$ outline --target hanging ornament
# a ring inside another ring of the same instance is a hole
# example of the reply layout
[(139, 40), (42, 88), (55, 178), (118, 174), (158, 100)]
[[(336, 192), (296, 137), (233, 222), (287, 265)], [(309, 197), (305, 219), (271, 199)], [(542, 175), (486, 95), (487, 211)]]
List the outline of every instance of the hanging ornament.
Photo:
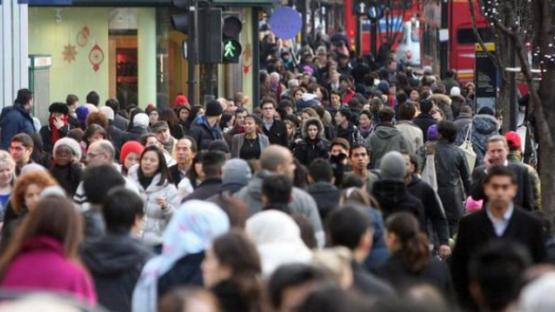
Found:
[(76, 47), (74, 46), (69, 43), (64, 47), (64, 51), (62, 52), (64, 60), (65, 61), (69, 63), (75, 61), (75, 57), (77, 53), (76, 51)]
[(91, 50), (88, 56), (90, 62), (94, 71), (96, 72), (100, 69), (100, 65), (103, 63), (104, 59), (104, 53), (103, 51), (98, 44), (95, 44)]
[(77, 45), (81, 47), (85, 47), (88, 43), (88, 41), (90, 34), (90, 29), (87, 27), (89, 26), (85, 26), (77, 33), (76, 40)]

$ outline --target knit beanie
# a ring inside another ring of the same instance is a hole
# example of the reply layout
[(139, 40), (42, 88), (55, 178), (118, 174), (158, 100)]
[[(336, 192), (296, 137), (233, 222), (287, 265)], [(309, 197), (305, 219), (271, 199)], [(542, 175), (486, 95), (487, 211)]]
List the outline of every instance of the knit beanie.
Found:
[(66, 146), (71, 149), (73, 154), (77, 160), (81, 160), (82, 154), (81, 148), (79, 144), (76, 140), (73, 139), (68, 137), (66, 137), (59, 139), (54, 145), (53, 150), (53, 154), (55, 154), (57, 149), (61, 146)]
[[(222, 168), (222, 188), (226, 189), (226, 187), (231, 185), (235, 185), (237, 189), (235, 191), (237, 191), (242, 187), (247, 185), (252, 176), (250, 167), (246, 161), (242, 159), (235, 158), (226, 161)], [(228, 189), (233, 192), (234, 190)]]
[(104, 106), (100, 108), (100, 112), (105, 115), (108, 120), (114, 120), (114, 112), (112, 108), (107, 106)]
[(123, 164), (125, 160), (125, 159), (129, 153), (135, 153), (139, 155), (141, 155), (144, 149), (144, 147), (140, 142), (134, 141), (128, 141), (121, 147), (120, 158), (120, 163)]
[(56, 103), (52, 103), (49, 107), (49, 112), (52, 113), (60, 113), (66, 115), (69, 113), (69, 109), (67, 105), (64, 103), (58, 102), (54, 102)]
[(135, 115), (133, 119), (133, 124), (134, 126), (138, 126), (143, 128), (147, 128), (149, 124), (149, 118), (147, 114), (143, 113), (139, 113)]
[(75, 110), (78, 119), (81, 124), (86, 124), (86, 119), (89, 113), (89, 111), (87, 107), (83, 106), (80, 106), (76, 108), (76, 112)]
[(403, 182), (406, 174), (405, 160), (402, 154), (396, 151), (392, 151), (387, 153), (381, 160), (380, 164), (380, 168), (381, 176), (383, 180), (392, 181)]
[(211, 101), (210, 101), (206, 104), (205, 115), (208, 116), (218, 116), (222, 115), (223, 111), (223, 109), (221, 105), (218, 101), (214, 100)]
[(461, 95), (461, 91), (460, 87), (454, 86), (453, 86), (450, 91), (450, 96), (452, 97), (456, 96), (460, 96)]

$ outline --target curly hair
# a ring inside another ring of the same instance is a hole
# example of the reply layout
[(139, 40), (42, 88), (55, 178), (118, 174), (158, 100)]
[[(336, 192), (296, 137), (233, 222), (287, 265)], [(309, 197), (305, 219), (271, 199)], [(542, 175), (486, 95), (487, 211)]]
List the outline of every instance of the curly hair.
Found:
[(11, 198), (11, 201), (14, 211), (17, 215), (21, 215), (27, 209), (25, 206), (25, 193), (30, 185), (36, 185), (43, 189), (47, 187), (52, 186), (59, 185), (56, 181), (48, 172), (44, 171), (37, 171), (33, 172), (30, 172), (19, 177), (16, 182), (13, 191)]
[(89, 125), (96, 124), (100, 126), (105, 129), (109, 126), (109, 122), (107, 118), (103, 113), (99, 112), (91, 112), (87, 117), (86, 121), (87, 127), (91, 127)]

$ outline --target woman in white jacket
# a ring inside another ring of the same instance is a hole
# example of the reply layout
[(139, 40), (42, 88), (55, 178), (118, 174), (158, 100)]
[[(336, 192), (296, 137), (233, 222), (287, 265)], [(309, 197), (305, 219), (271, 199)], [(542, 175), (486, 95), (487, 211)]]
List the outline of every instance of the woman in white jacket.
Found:
[(161, 236), (173, 213), (179, 204), (179, 199), (175, 185), (169, 181), (169, 177), (168, 168), (162, 151), (157, 146), (148, 146), (144, 150), (140, 158), (139, 164), (133, 166), (129, 169), (128, 176), (137, 186), (145, 204), (145, 222), (143, 228), (142, 237), (145, 242), (150, 245), (157, 246), (161, 245), (162, 240)]

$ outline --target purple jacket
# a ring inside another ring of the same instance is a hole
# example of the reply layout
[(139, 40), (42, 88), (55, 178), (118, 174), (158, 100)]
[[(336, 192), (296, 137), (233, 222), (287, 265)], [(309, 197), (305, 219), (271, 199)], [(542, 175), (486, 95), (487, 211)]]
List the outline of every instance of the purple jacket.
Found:
[(65, 293), (69, 293), (93, 306), (96, 304), (97, 300), (92, 280), (87, 271), (80, 265), (64, 257), (62, 245), (56, 240), (47, 236), (37, 236), (24, 243), (22, 250), (12, 261), (8, 266), (1, 282), (1, 286), (7, 289), (16, 290), (43, 290)]

